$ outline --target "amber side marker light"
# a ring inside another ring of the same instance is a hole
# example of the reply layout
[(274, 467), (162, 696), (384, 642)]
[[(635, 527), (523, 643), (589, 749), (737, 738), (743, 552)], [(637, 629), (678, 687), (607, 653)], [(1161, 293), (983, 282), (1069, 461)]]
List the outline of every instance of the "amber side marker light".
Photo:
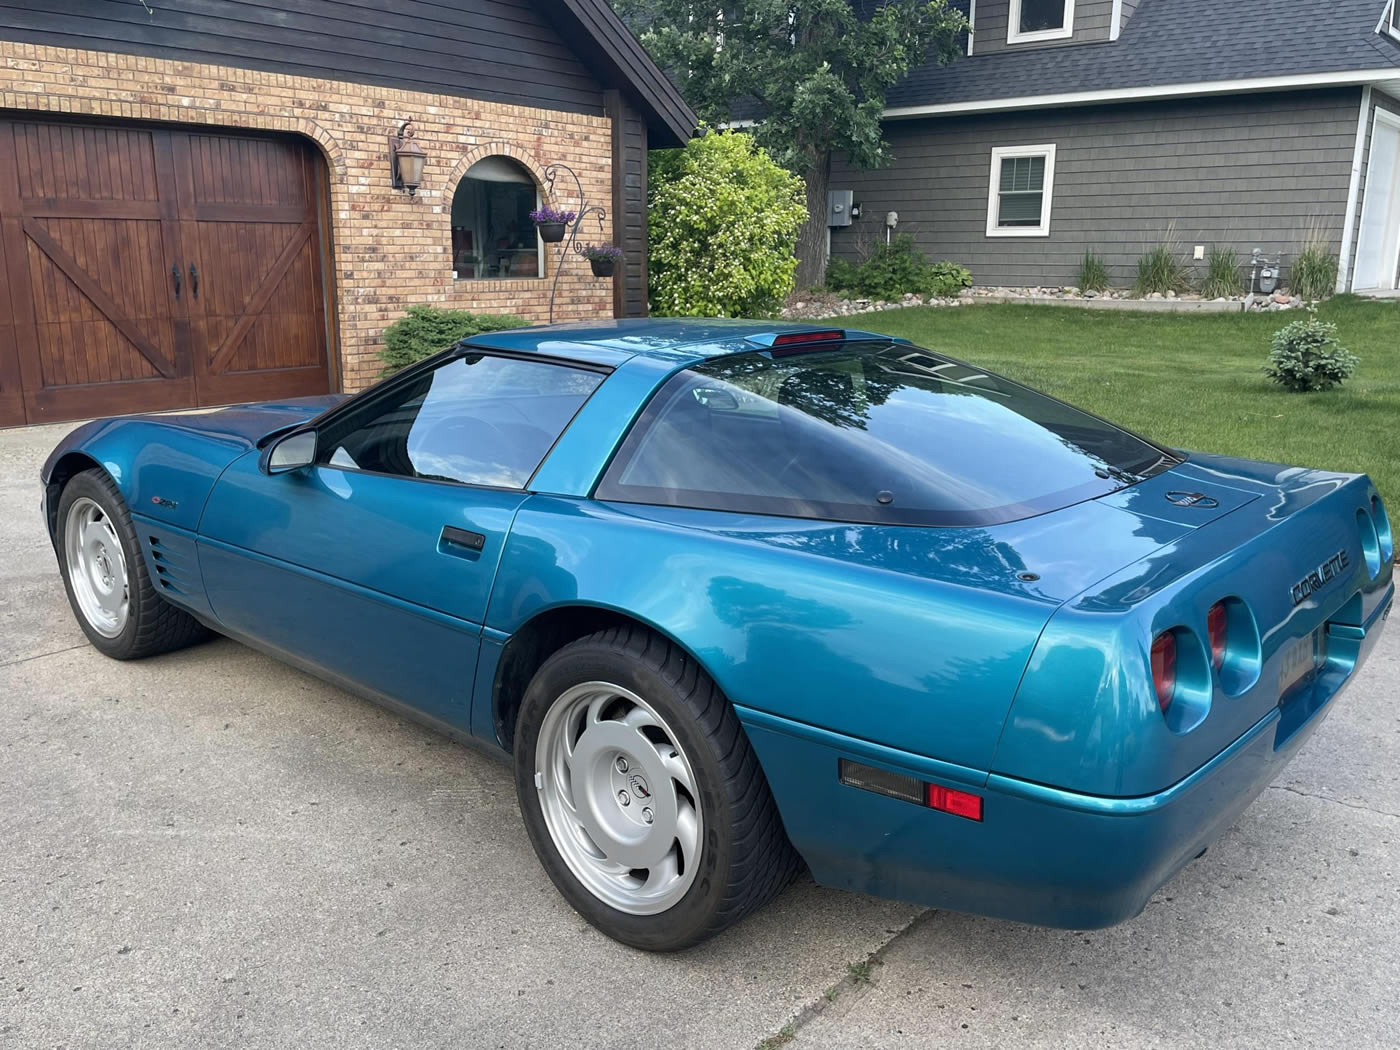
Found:
[(840, 758), (838, 765), (839, 778), (843, 784), (979, 822), (983, 820), (983, 798), (975, 794), (922, 781), (917, 778)]

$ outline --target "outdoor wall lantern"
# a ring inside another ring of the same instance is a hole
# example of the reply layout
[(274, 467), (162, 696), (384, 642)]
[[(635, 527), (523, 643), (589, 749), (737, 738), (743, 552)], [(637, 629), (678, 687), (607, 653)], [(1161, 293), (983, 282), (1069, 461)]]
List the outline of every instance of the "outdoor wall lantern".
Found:
[(403, 121), (396, 134), (389, 137), (389, 152), (391, 168), (391, 178), (393, 189), (405, 189), (410, 196), (414, 196), (421, 182), (422, 173), (428, 154), (413, 140), (412, 119)]

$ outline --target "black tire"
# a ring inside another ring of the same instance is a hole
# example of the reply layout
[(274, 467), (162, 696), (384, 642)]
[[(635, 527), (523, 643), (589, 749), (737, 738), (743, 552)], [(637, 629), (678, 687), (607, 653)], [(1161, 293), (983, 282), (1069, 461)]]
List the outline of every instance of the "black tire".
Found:
[[(763, 772), (729, 702), (696, 662), (678, 647), (639, 626), (611, 628), (565, 646), (547, 659), (535, 675), (522, 701), (514, 744), (517, 792), (526, 829), (543, 867), (566, 900), (592, 925), (615, 940), (647, 951), (674, 951), (693, 946), (732, 925), (776, 896), (803, 868), (802, 861), (789, 842)], [(705, 824), (697, 877), (677, 904), (654, 915), (636, 915), (611, 907), (587, 888), (568, 867), (546, 824), (535, 776), (537, 743), (547, 710), (569, 689), (594, 680), (615, 683), (643, 698), (666, 722), (692, 765)]]
[[(56, 543), (60, 570), (71, 607), (78, 623), (94, 647), (109, 657), (124, 660), (137, 659), (182, 648), (209, 636), (209, 630), (192, 616), (165, 601), (157, 592), (150, 579), (128, 508), (120, 492), (107, 474), (99, 469), (90, 469), (74, 476), (63, 489), (58, 505)], [(84, 497), (96, 503), (115, 528), (127, 568), (129, 616), (120, 633), (108, 638), (93, 627), (84, 614), (74, 593), (65, 540), (65, 528), (74, 502)]]

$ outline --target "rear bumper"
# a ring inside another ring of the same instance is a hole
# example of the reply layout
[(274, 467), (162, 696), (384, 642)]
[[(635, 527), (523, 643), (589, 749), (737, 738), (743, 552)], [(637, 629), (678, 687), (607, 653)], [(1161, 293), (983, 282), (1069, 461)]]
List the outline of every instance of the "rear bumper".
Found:
[[(738, 711), (769, 780), (790, 837), (822, 884), (943, 908), (1051, 926), (1086, 929), (1112, 925), (1137, 915), (1158, 888), (1220, 836), (1271, 782), (1322, 721), (1375, 644), (1393, 601), (1392, 591), (1364, 627), (1334, 641), (1348, 658), (1325, 670), (1311, 689), (1270, 713), (1204, 766), (1165, 790), (1146, 797), (1114, 798), (1085, 795), (955, 766), (810, 727), (742, 707)], [(847, 758), (984, 795), (984, 820), (978, 823), (842, 785), (837, 778), (837, 760)]]

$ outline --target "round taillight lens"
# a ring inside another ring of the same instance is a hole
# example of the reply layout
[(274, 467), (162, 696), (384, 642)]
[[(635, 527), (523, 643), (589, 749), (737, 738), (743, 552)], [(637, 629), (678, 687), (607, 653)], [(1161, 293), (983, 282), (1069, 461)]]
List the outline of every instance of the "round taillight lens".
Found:
[(1207, 623), (1212, 666), (1217, 672), (1223, 665), (1226, 653), (1228, 614), (1226, 604), (1222, 601), (1212, 606), (1208, 612)]
[(1177, 643), (1174, 634), (1169, 631), (1160, 635), (1153, 641), (1151, 649), (1151, 667), (1154, 688), (1161, 712), (1166, 713), (1172, 702), (1176, 688)]

